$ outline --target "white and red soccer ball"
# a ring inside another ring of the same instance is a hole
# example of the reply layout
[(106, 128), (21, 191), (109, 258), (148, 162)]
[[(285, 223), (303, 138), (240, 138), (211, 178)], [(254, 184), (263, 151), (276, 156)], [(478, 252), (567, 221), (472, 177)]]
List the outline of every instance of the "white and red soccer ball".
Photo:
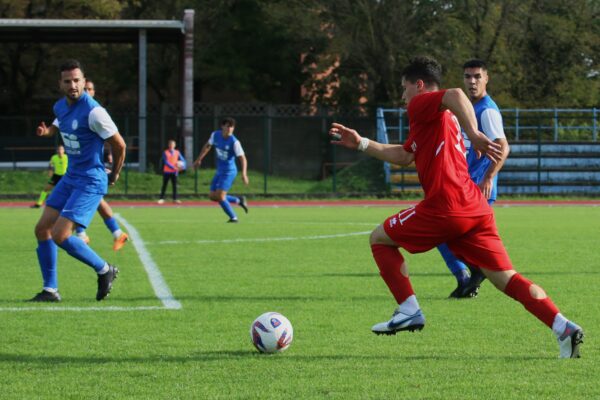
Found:
[(250, 328), (250, 335), (252, 342), (258, 351), (262, 353), (272, 353), (281, 352), (287, 349), (293, 341), (293, 328), (289, 320), (284, 316), (276, 312), (267, 312), (255, 319)]

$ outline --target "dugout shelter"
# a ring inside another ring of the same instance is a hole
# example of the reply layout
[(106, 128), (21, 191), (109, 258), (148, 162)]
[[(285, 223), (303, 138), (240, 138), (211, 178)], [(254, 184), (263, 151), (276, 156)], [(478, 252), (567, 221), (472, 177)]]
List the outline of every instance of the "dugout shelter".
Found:
[(147, 49), (148, 43), (170, 43), (179, 44), (181, 75), (180, 89), (181, 113), (181, 133), (184, 140), (185, 158), (189, 161), (193, 159), (193, 55), (194, 9), (185, 9), (181, 20), (104, 20), (70, 19), (0, 19), (0, 42), (76, 43), (138, 43), (138, 125), (139, 171), (145, 173), (147, 162)]

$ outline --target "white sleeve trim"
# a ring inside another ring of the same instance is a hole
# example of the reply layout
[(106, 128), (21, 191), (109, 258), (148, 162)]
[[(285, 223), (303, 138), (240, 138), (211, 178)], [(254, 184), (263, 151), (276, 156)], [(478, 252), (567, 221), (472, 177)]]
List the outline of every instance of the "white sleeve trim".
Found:
[(52, 121), (52, 125), (58, 128), (59, 128), (59, 124), (58, 119), (55, 118), (53, 122)]
[(208, 142), (209, 145), (213, 146), (214, 144), (214, 136), (216, 132), (217, 131), (213, 131), (210, 136)]
[(105, 140), (109, 138), (118, 133), (118, 129), (109, 115), (105, 109), (101, 107), (95, 107), (90, 111), (88, 119), (89, 129), (98, 134), (101, 138)]
[(233, 146), (233, 148), (234, 152), (237, 157), (245, 155), (244, 151), (241, 144), (239, 140), (236, 140), (236, 141)]
[(490, 140), (502, 139), (506, 138), (503, 127), (503, 123), (501, 114), (496, 110), (492, 108), (488, 108), (483, 111), (480, 117), (482, 131), (486, 134)]

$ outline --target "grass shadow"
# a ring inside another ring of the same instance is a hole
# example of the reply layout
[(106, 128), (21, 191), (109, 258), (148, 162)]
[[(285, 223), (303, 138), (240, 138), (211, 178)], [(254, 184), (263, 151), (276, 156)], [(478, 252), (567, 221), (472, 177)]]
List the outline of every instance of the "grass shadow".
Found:
[(436, 361), (455, 361), (463, 364), (466, 360), (518, 362), (528, 361), (537, 362), (545, 360), (551, 361), (550, 357), (529, 355), (511, 355), (507, 356), (479, 355), (472, 357), (466, 357), (462, 355), (434, 355), (428, 354), (405, 356), (393, 354), (380, 356), (374, 355), (340, 354), (318, 355), (309, 355), (295, 354), (289, 351), (283, 354), (261, 354), (254, 350), (217, 350), (215, 351), (196, 352), (185, 355), (159, 355), (115, 357), (97, 356), (73, 356), (59, 355), (61, 356), (0, 353), (0, 363), (6, 362), (11, 363), (52, 365), (94, 365), (127, 363), (142, 364), (160, 362), (178, 363), (199, 362), (220, 362), (230, 360), (237, 361), (241, 359), (252, 360), (275, 360), (279, 363), (310, 362), (319, 363), (323, 361), (357, 362), (362, 361), (425, 361), (429, 360)]

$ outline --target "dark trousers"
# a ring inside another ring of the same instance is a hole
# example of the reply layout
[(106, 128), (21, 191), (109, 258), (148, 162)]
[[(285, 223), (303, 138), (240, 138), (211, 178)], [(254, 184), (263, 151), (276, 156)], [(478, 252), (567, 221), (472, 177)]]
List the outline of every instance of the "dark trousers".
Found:
[(177, 200), (177, 175), (173, 173), (163, 173), (163, 182), (161, 190), (160, 199), (164, 199), (165, 193), (169, 180), (173, 181), (172, 182), (173, 194), (173, 200)]

